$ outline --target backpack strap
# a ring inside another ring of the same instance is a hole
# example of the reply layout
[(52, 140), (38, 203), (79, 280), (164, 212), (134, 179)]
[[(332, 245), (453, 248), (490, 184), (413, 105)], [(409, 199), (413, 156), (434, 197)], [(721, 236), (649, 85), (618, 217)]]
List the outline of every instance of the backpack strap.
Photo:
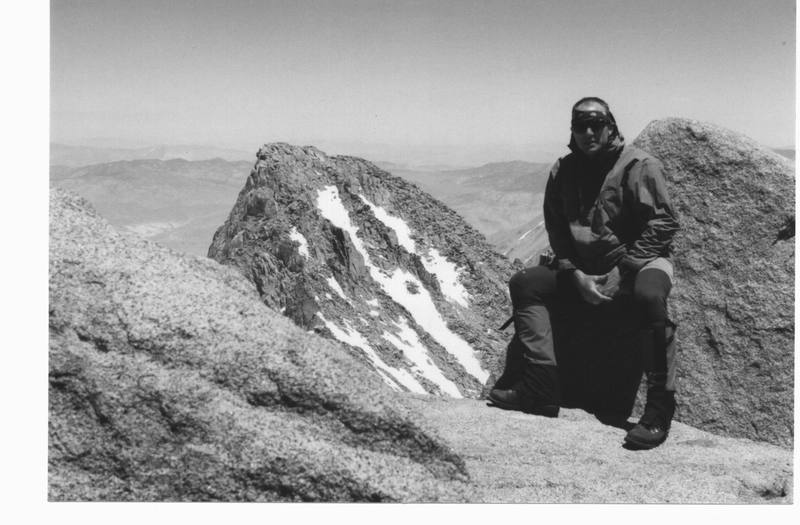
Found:
[(640, 159), (634, 158), (625, 165), (622, 176), (620, 186), (622, 189), (623, 202), (622, 203), (623, 206), (628, 206), (631, 201), (630, 194), (628, 187), (628, 183), (631, 169), (638, 163)]
[(640, 160), (638, 158), (634, 158), (627, 163), (623, 171), (623, 175), (621, 181), (621, 186), (623, 189), (627, 187), (629, 177), (631, 168)]

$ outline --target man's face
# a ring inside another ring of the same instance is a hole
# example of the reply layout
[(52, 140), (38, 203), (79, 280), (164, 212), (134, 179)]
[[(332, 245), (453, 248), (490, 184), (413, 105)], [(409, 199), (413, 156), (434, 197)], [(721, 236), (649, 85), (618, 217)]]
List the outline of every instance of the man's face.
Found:
[(595, 102), (587, 102), (577, 107), (576, 111), (573, 115), (572, 128), (572, 134), (579, 150), (589, 157), (594, 157), (603, 152), (608, 144), (611, 131), (605, 110), (603, 106)]

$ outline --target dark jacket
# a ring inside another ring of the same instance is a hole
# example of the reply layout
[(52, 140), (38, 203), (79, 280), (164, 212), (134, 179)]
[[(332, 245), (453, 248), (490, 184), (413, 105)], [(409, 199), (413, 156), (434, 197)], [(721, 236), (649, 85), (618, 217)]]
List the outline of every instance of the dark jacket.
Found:
[(619, 139), (599, 159), (591, 161), (577, 150), (562, 158), (552, 167), (545, 193), (544, 216), (551, 247), (562, 270), (577, 268), (588, 274), (602, 275), (618, 265), (623, 273), (636, 271), (657, 257), (669, 257), (672, 239), (680, 227), (668, 196), (662, 163), (642, 150), (624, 144)]

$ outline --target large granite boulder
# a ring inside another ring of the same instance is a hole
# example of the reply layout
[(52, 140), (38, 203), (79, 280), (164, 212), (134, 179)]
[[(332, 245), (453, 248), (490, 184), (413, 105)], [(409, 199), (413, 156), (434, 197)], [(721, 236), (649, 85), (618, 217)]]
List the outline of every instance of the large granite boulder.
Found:
[(509, 261), (493, 250), (484, 237), (450, 209), (409, 182), (392, 175), (359, 158), (327, 155), (314, 147), (298, 147), (280, 143), (265, 145), (257, 152), (258, 159), (226, 222), (217, 230), (209, 250), (210, 258), (234, 267), (254, 283), (266, 305), (282, 312), (301, 326), (347, 344), (353, 353), (393, 389), (454, 397), (479, 397), (502, 366), (508, 336), (495, 330), (511, 312), (506, 282), (514, 271)]
[(713, 432), (762, 440), (789, 447), (793, 440), (794, 317), (794, 166), (790, 161), (742, 135), (709, 124), (683, 119), (669, 119), (652, 122), (633, 143), (661, 160), (667, 169), (670, 196), (678, 213), (682, 229), (674, 242), (676, 283), (669, 302), (678, 328), (679, 372), (679, 420)]
[(462, 458), (413, 417), (413, 413), (375, 374), (336, 343), (308, 333), (262, 304), (254, 287), (237, 272), (209, 260), (181, 255), (128, 234), (120, 234), (88, 208), (84, 200), (52, 188), (50, 217), (49, 500), (398, 501), (463, 500), (464, 482), (468, 479)]

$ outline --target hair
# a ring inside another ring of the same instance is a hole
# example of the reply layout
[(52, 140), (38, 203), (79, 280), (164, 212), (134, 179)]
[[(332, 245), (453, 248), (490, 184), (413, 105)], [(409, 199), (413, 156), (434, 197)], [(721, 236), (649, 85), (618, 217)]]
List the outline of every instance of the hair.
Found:
[(573, 113), (577, 108), (577, 107), (585, 103), (590, 102), (594, 102), (600, 104), (604, 108), (606, 113), (610, 116), (610, 109), (608, 103), (598, 97), (584, 97), (574, 104), (572, 108)]

